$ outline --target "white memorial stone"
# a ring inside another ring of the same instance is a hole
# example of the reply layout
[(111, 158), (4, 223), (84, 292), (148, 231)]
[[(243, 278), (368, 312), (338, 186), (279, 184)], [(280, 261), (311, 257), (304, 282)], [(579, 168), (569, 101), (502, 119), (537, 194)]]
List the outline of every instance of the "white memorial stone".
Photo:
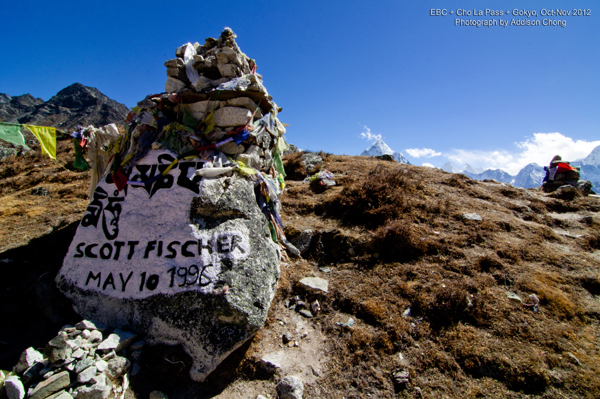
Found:
[[(229, 354), (257, 332), (264, 322), (274, 294), (279, 273), (279, 249), (272, 240), (267, 222), (256, 202), (253, 182), (235, 173), (229, 177), (194, 179), (192, 173), (203, 164), (200, 159), (181, 161), (164, 176), (160, 175), (175, 158), (174, 154), (166, 150), (150, 152), (136, 164), (128, 178), (132, 183), (119, 192), (108, 174), (96, 188), (57, 277), (57, 285), (74, 303), (74, 308), (82, 317), (98, 321), (112, 328), (124, 328), (147, 337), (148, 343), (182, 344), (194, 362), (190, 375), (194, 380), (201, 381)], [(145, 186), (134, 185), (151, 180), (156, 175), (157, 180)]]

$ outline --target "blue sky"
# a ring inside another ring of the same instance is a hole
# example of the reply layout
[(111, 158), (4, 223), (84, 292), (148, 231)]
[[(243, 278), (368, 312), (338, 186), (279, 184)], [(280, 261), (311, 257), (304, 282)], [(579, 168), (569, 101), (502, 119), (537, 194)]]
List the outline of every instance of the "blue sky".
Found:
[[(360, 134), (380, 135), (393, 150), (403, 152), (412, 163), (440, 166), (447, 161), (485, 167), (501, 167), (513, 173), (530, 161), (545, 164), (559, 150), (564, 159), (583, 157), (600, 142), (600, 8), (597, 1), (513, 1), (509, 0), (397, 1), (203, 1), (19, 1), (0, 4), (3, 16), (0, 73), (0, 91), (13, 96), (28, 93), (46, 100), (75, 81), (96, 88), (113, 99), (131, 107), (147, 95), (163, 92), (166, 79), (165, 61), (174, 57), (175, 49), (182, 44), (217, 37), (226, 25), (238, 35), (237, 43), (248, 56), (256, 60), (266, 88), (283, 110), (280, 120), (291, 125), (285, 138), (301, 148), (340, 154), (358, 155), (371, 143)], [(455, 26), (455, 18), (467, 20), (555, 20), (566, 21), (566, 26), (525, 26), (491, 27)], [(574, 8), (592, 11), (590, 16), (541, 17), (541, 10), (561, 9), (572, 12)], [(458, 10), (503, 10), (505, 15), (481, 17), (449, 15)], [(509, 15), (514, 10), (536, 11), (537, 15), (529, 18)], [(447, 9), (447, 16), (430, 16), (431, 9)]]

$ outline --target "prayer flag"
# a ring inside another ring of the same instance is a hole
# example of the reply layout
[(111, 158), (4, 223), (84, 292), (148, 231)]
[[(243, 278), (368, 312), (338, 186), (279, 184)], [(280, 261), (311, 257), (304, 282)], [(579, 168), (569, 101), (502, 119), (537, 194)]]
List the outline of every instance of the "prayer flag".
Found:
[(2, 139), (13, 144), (21, 146), (28, 148), (25, 142), (24, 136), (21, 132), (21, 125), (17, 124), (4, 123), (0, 122), (0, 139)]
[(48, 127), (28, 125), (22, 125), (29, 129), (36, 137), (40, 143), (43, 153), (56, 160), (56, 129), (52, 127)]

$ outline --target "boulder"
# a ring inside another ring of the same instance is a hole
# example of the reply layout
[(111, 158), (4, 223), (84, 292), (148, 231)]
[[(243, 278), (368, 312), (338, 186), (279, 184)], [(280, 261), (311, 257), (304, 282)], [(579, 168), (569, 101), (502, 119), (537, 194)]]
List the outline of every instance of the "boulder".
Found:
[(290, 242), (301, 252), (302, 256), (306, 256), (311, 246), (312, 241), (314, 234), (312, 230), (308, 229), (303, 231), (299, 234), (290, 239)]
[(301, 158), (303, 165), (304, 163), (306, 173), (308, 173), (312, 171), (315, 167), (321, 164), (322, 164), (323, 160), (321, 156), (316, 153), (306, 152), (304, 153), (303, 153)]
[[(119, 192), (108, 174), (98, 186), (79, 226), (56, 280), (61, 291), (73, 301), (74, 309), (84, 318), (102, 323), (111, 328), (123, 328), (145, 337), (148, 344), (182, 345), (194, 362), (189, 375), (196, 381), (204, 381), (208, 374), (230, 353), (255, 334), (263, 325), (276, 288), (280, 264), (280, 250), (272, 240), (267, 221), (256, 202), (253, 182), (237, 173), (215, 178), (193, 178), (193, 172), (203, 164), (199, 158), (179, 163), (164, 176), (147, 185), (129, 185)], [(129, 182), (146, 182), (163, 171), (177, 156), (166, 150), (152, 150), (133, 167)]]

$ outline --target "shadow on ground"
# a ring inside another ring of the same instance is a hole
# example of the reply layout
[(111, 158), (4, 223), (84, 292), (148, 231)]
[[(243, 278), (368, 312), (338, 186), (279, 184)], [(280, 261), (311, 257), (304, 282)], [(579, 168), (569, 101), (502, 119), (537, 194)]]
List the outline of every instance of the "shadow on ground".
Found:
[(26, 245), (0, 253), (0, 272), (2, 276), (0, 282), (0, 369), (9, 370), (16, 364), (22, 351), (28, 347), (43, 348), (63, 325), (75, 323), (81, 319), (72, 309), (70, 302), (55, 286), (54, 279), (60, 267), (77, 228), (78, 222), (74, 222), (49, 234), (32, 240)]

